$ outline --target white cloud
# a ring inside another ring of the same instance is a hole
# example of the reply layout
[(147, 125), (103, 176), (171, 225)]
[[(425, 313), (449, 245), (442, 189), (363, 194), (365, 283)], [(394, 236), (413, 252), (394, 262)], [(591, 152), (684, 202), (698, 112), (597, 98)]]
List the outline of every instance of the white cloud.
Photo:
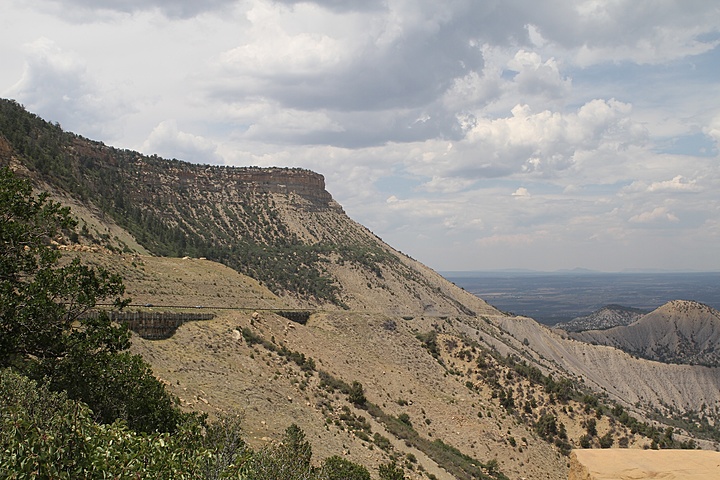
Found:
[(695, 180), (687, 180), (681, 175), (677, 175), (672, 180), (655, 182), (649, 185), (648, 190), (650, 192), (696, 192), (700, 190)]
[(578, 171), (590, 167), (600, 153), (604, 156), (613, 155), (619, 160), (623, 158), (622, 151), (645, 142), (646, 131), (631, 120), (631, 105), (612, 100), (593, 100), (580, 107), (576, 112), (565, 113), (546, 110), (536, 113), (527, 105), (515, 105), (509, 117), (493, 118), (477, 118), (464, 139), (454, 142), (452, 150), (447, 151), (445, 142), (427, 142), (425, 151), (435, 151), (435, 155), (414, 159), (407, 165), (411, 171), (428, 176), (440, 176), (444, 178), (461, 178), (466, 180), (514, 175), (557, 176), (566, 170)]
[(253, 122), (248, 128), (243, 137), (254, 140), (260, 139), (266, 141), (279, 138), (289, 141), (300, 143), (304, 141), (315, 143), (312, 139), (312, 135), (319, 132), (343, 132), (344, 128), (328, 116), (326, 112), (318, 111), (312, 112), (290, 109), (283, 109), (267, 104), (266, 114), (260, 117), (254, 117)]
[(716, 116), (709, 124), (703, 128), (703, 132), (710, 137), (715, 141), (718, 148), (720, 148), (720, 116)]
[(648, 184), (646, 181), (641, 180), (635, 181), (630, 185), (624, 188), (621, 192), (625, 193), (643, 192), (652, 193), (696, 193), (703, 190), (696, 180), (689, 180), (682, 175), (677, 175), (670, 180), (665, 180), (655, 181)]
[(546, 231), (538, 231), (531, 233), (507, 234), (498, 234), (480, 238), (475, 243), (480, 247), (509, 246), (519, 246), (527, 247), (533, 244), (544, 240), (550, 236), (550, 232)]
[(143, 153), (152, 154), (158, 154), (167, 158), (174, 158), (195, 163), (208, 164), (223, 163), (217, 152), (217, 146), (206, 138), (179, 130), (176, 121), (171, 119), (160, 122), (153, 130), (142, 146)]
[(679, 218), (665, 207), (657, 207), (650, 211), (643, 212), (630, 218), (628, 222), (635, 223), (649, 223), (662, 221), (667, 222), (678, 222)]
[(446, 178), (435, 176), (429, 181), (424, 183), (420, 187), (423, 191), (447, 194), (459, 192), (472, 186), (476, 182), (472, 179), (452, 178)]
[(519, 50), (513, 59), (508, 62), (508, 68), (517, 72), (513, 80), (517, 85), (519, 92), (525, 94), (543, 95), (553, 98), (559, 98), (567, 94), (571, 87), (571, 80), (561, 75), (557, 62), (553, 57), (543, 62), (541, 56), (537, 53), (524, 50)]
[(105, 90), (100, 86), (88, 70), (85, 60), (75, 53), (63, 50), (51, 39), (41, 37), (23, 47), (27, 53), (23, 75), (17, 82), (2, 94), (17, 99), (33, 112), (40, 112), (46, 119), (58, 122), (66, 129), (89, 136), (102, 137), (110, 134), (112, 128), (109, 124), (123, 114), (131, 110), (111, 89)]
[(553, 12), (553, 18), (545, 15), (533, 24), (542, 37), (567, 50), (569, 59), (584, 67), (596, 64), (631, 61), (640, 64), (664, 63), (678, 58), (701, 54), (718, 46), (717, 38), (703, 36), (708, 33), (717, 33), (717, 26), (720, 19), (720, 11), (708, 2), (682, 2), (676, 1), (644, 3), (633, 0), (622, 0), (611, 2), (598, 2), (594, 0), (588, 0), (580, 3), (575, 2), (562, 4), (563, 13)]
[[(333, 37), (332, 29), (325, 31), (314, 31), (298, 30), (298, 25), (292, 24), (299, 21), (304, 28), (318, 22), (317, 18), (333, 18), (328, 14), (318, 10), (309, 10), (307, 6), (303, 7), (305, 22), (298, 18), (300, 12), (271, 4), (256, 2), (245, 14), (251, 29), (242, 38), (246, 39), (242, 44), (222, 53), (218, 58), (220, 71), (224, 71), (234, 76), (255, 78), (255, 82), (270, 81), (274, 78), (295, 76), (316, 77), (322, 73), (335, 68), (340, 64), (349, 45), (344, 45), (341, 37)], [(288, 22), (294, 17), (293, 23)]]
[(516, 191), (512, 193), (512, 196), (519, 197), (529, 197), (530, 193), (527, 188), (523, 187), (519, 187)]

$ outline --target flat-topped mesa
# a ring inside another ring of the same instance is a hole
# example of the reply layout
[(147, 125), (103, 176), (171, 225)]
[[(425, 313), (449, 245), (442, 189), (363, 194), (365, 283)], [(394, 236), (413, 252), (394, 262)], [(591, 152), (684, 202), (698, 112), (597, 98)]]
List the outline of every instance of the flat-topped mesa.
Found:
[(141, 181), (149, 186), (168, 182), (180, 190), (191, 190), (198, 189), (208, 193), (234, 190), (238, 193), (269, 194), (297, 195), (311, 202), (316, 207), (343, 210), (326, 190), (324, 176), (318, 173), (303, 168), (261, 167), (240, 167), (200, 165), (177, 161), (173, 161), (160, 170), (141, 159), (136, 159), (136, 165)]
[[(252, 167), (235, 167), (233, 168), (221, 168), (219, 174), (221, 179), (233, 182), (240, 185), (247, 185), (248, 189), (258, 192), (276, 193), (285, 194), (295, 193), (309, 200), (326, 204), (335, 203), (330, 194), (326, 191), (324, 176), (318, 173), (309, 170), (297, 168), (282, 168), (272, 167), (268, 168)], [(216, 170), (215, 175), (219, 175)]]

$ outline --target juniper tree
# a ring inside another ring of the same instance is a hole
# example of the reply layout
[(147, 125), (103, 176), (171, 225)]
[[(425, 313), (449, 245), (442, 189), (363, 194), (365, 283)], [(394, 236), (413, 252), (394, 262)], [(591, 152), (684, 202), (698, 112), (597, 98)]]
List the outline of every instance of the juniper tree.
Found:
[(152, 374), (148, 365), (141, 357), (129, 354), (130, 335), (126, 327), (113, 323), (105, 313), (94, 316), (85, 315), (100, 302), (108, 302), (115, 308), (125, 307), (130, 300), (123, 299), (124, 286), (120, 277), (103, 269), (86, 266), (77, 258), (61, 263), (61, 252), (53, 246), (63, 235), (73, 232), (77, 222), (71, 217), (70, 209), (50, 200), (48, 193), (34, 194), (28, 181), (17, 177), (8, 167), (0, 169), (0, 367), (10, 367), (28, 376), (47, 382), (53, 390), (66, 391), (71, 398), (82, 400), (90, 406), (97, 420), (108, 423), (118, 419), (126, 420), (131, 427), (138, 430), (172, 430), (180, 417), (174, 400)]

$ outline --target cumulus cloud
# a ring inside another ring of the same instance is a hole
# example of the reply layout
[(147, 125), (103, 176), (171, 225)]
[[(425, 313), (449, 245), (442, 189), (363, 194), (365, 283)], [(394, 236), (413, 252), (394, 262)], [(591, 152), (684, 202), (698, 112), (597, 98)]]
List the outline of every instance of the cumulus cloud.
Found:
[(386, 7), (386, 2), (383, 0), (365, 0), (361, 2), (356, 2), (344, 0), (315, 0), (311, 2), (307, 0), (274, 0), (280, 3), (291, 5), (295, 5), (303, 3), (313, 3), (330, 10), (343, 12), (362, 11), (375, 11)]
[(717, 31), (716, 26), (720, 20), (720, 11), (707, 2), (665, 2), (651, 6), (632, 0), (624, 0), (613, 2), (598, 2), (589, 0), (583, 2), (558, 4), (559, 10), (547, 9), (547, 14), (538, 16), (530, 23), (541, 37), (571, 52), (575, 62), (582, 66), (614, 62), (630, 61), (638, 63), (664, 63), (684, 56), (697, 55), (715, 48), (719, 43), (715, 35), (705, 36), (705, 34)]
[(348, 15), (319, 9), (311, 4), (298, 4), (294, 9), (257, 2), (246, 14), (251, 26), (246, 41), (218, 57), (211, 93), (217, 97), (231, 100), (253, 95), (262, 90), (262, 95), (291, 108), (329, 108), (348, 110), (380, 110), (402, 105), (419, 104), (440, 93), (463, 68), (457, 58), (459, 53), (467, 65), (475, 66), (482, 56), (460, 39), (446, 34), (452, 26), (452, 19), (441, 16), (427, 24), (413, 22), (390, 11), (379, 18)]
[(703, 128), (703, 132), (710, 137), (715, 141), (719, 149), (720, 147), (720, 116), (713, 119), (709, 124)]
[(623, 193), (643, 192), (654, 193), (696, 193), (702, 190), (696, 179), (689, 180), (682, 175), (677, 175), (670, 180), (662, 180), (649, 183), (643, 180), (638, 180), (623, 189)]
[(557, 62), (553, 57), (543, 62), (541, 56), (537, 53), (524, 50), (520, 50), (508, 64), (508, 68), (517, 72), (513, 80), (517, 84), (519, 92), (525, 94), (545, 95), (554, 98), (559, 98), (567, 93), (571, 87), (571, 80), (561, 75)]
[(66, 129), (88, 136), (100, 137), (110, 135), (111, 127), (108, 122), (131, 110), (116, 93), (109, 89), (104, 91), (88, 70), (86, 62), (77, 54), (63, 50), (51, 39), (42, 37), (24, 46), (27, 53), (24, 71), (20, 80), (2, 94), (16, 99), (34, 112), (38, 112), (46, 118), (60, 123)]
[(651, 183), (648, 188), (648, 192), (696, 192), (700, 190), (695, 180), (687, 180), (681, 175), (677, 175), (672, 180), (656, 182)]
[(435, 200), (414, 198), (410, 199), (402, 199), (392, 194), (385, 202), (390, 212), (400, 215), (402, 219), (412, 218), (423, 223), (427, 228), (426, 232), (439, 227), (446, 233), (451, 231), (455, 233), (466, 231), (478, 231), (484, 229), (484, 222), (475, 210), (467, 208), (467, 204), (461, 200)]
[(301, 143), (317, 143), (324, 134), (330, 132), (344, 132), (343, 127), (329, 117), (327, 113), (320, 111), (308, 112), (291, 109), (267, 108), (267, 113), (261, 117), (254, 118), (252, 123), (242, 137), (254, 140), (263, 140), (267, 141), (281, 139), (286, 142)]
[(528, 246), (545, 239), (550, 236), (550, 232), (543, 230), (530, 233), (506, 234), (497, 234), (477, 239), (475, 243), (481, 247), (492, 247), (500, 245), (506, 245), (515, 246), (519, 245), (524, 246)]
[(648, 211), (632, 216), (628, 221), (632, 223), (642, 223), (640, 224), (658, 222), (678, 222), (679, 218), (665, 207), (655, 207), (652, 211)]
[(408, 168), (419, 173), (431, 176), (435, 175), (450, 178), (456, 177), (468, 179), (486, 178), (519, 174), (527, 175), (554, 176), (567, 169), (579, 169), (592, 160), (588, 152), (608, 151), (617, 152), (631, 145), (644, 143), (646, 131), (631, 120), (631, 105), (614, 100), (593, 100), (580, 107), (576, 112), (565, 113), (546, 110), (534, 113), (528, 105), (518, 105), (513, 108), (509, 117), (495, 118), (478, 118), (463, 140), (454, 142), (449, 152), (443, 144), (427, 145), (431, 149), (438, 150), (438, 155), (415, 159)]
[(451, 193), (455, 193), (466, 189), (472, 186), (475, 182), (475, 180), (458, 178), (446, 178), (435, 176), (430, 181), (426, 182), (420, 186), (420, 189), (429, 192), (442, 193), (446, 194)]
[(512, 196), (519, 197), (529, 197), (530, 193), (527, 188), (523, 187), (519, 187), (516, 191), (512, 193)]
[(273, 77), (315, 77), (336, 67), (343, 60), (344, 46), (340, 40), (323, 33), (308, 32), (290, 33), (281, 28), (273, 19), (274, 12), (266, 10), (262, 12), (254, 11), (248, 14), (251, 22), (266, 31), (255, 41), (238, 46), (220, 55), (218, 61), (224, 70), (238, 78), (247, 80), (246, 89), (266, 87)]
[(179, 130), (175, 120), (166, 120), (159, 123), (153, 130), (142, 146), (142, 150), (147, 154), (158, 154), (167, 158), (174, 158), (195, 163), (208, 164), (222, 163), (222, 159), (217, 155), (217, 146), (206, 138)]

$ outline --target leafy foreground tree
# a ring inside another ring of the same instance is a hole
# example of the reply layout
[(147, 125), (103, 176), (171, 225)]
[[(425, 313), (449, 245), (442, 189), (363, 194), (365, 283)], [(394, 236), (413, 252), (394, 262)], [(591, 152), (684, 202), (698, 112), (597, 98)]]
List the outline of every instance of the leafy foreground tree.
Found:
[(172, 435), (167, 433), (142, 434), (132, 431), (122, 422), (99, 424), (94, 421), (92, 412), (86, 405), (68, 398), (64, 392), (53, 392), (47, 387), (5, 368), (0, 373), (0, 461), (0, 478), (13, 479), (84, 479), (107, 478), (171, 478), (175, 479), (206, 478), (192, 472), (205, 472), (210, 455), (200, 447), (199, 425), (185, 424), (185, 429)]
[(110, 301), (116, 309), (124, 307), (129, 300), (121, 300), (125, 289), (119, 276), (83, 265), (78, 258), (60, 265), (61, 252), (52, 246), (52, 241), (61, 239), (63, 233), (70, 234), (77, 225), (68, 208), (50, 200), (46, 193), (34, 195), (30, 183), (18, 178), (7, 167), (0, 170), (0, 367), (10, 367), (32, 378), (46, 380), (53, 391), (66, 391), (70, 398), (81, 400), (91, 407), (95, 420), (109, 424), (118, 419), (125, 420), (131, 429), (141, 431), (173, 431), (181, 417), (174, 399), (168, 394), (141, 357), (128, 354), (130, 335), (126, 327), (112, 323), (106, 314), (91, 316), (86, 315), (100, 301)]
[(326, 459), (320, 467), (313, 468), (306, 454), (311, 452), (303, 432), (295, 425), (290, 426), (280, 444), (254, 451), (242, 440), (239, 417), (227, 416), (208, 426), (196, 416), (180, 424), (174, 433), (140, 433), (132, 431), (122, 422), (99, 424), (94, 421), (92, 412), (86, 405), (68, 398), (64, 392), (53, 392), (45, 386), (7, 369), (0, 371), (0, 450), (0, 479), (54, 479), (141, 478), (145, 479), (212, 480), (227, 478), (262, 480), (371, 480), (366, 468), (335, 456)]

